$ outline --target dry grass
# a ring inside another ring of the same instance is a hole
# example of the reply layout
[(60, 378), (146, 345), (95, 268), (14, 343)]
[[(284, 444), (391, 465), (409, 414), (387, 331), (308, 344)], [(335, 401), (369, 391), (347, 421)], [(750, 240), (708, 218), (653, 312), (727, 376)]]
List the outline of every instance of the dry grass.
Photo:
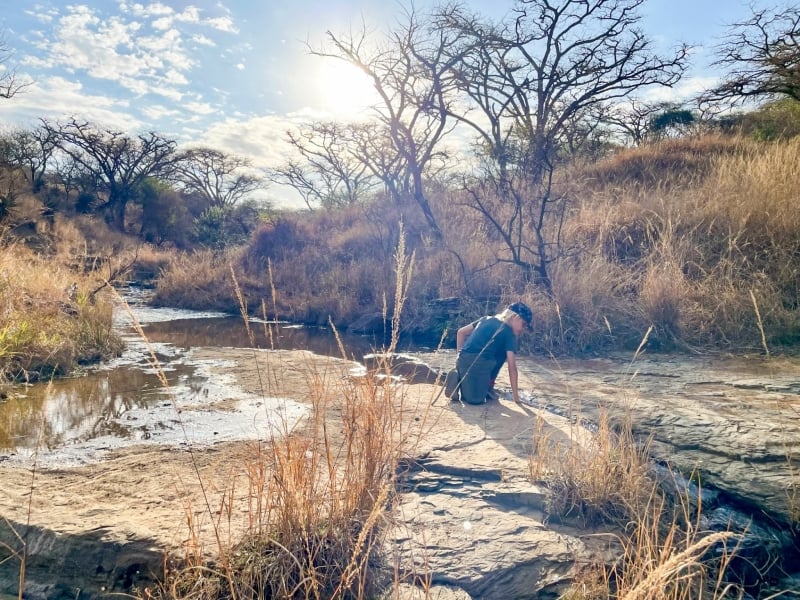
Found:
[[(201, 549), (188, 553), (184, 566), (169, 573), (161, 589), (147, 594), (167, 598), (193, 599), (242, 598), (373, 598), (391, 581), (392, 571), (382, 564), (383, 532), (391, 514), (398, 462), (413, 439), (403, 422), (404, 398), (388, 377), (349, 378), (332, 383), (326, 373), (313, 371), (310, 397), (312, 414), (300, 429), (284, 429), (282, 436), (261, 444), (247, 462), (247, 530), (242, 538), (229, 546), (218, 539), (215, 559), (209, 563)], [(406, 255), (402, 234), (395, 258), (396, 291), (394, 295), (395, 313), (387, 316), (396, 324), (404, 304), (414, 260)], [(235, 275), (234, 279), (243, 315), (247, 311)], [(264, 394), (269, 394), (270, 375), (263, 373)], [(393, 352), (397, 339), (395, 334), (387, 351)]]
[(574, 583), (571, 591), (563, 596), (562, 600), (693, 600), (705, 598), (710, 600), (744, 598), (744, 591), (735, 584), (724, 581), (736, 550), (736, 533), (729, 531), (706, 532), (696, 527), (700, 514), (688, 514), (688, 505), (675, 506), (666, 501), (660, 494), (654, 493), (647, 504), (635, 515), (619, 540), (622, 551), (615, 561), (608, 564), (597, 565), (585, 571), (582, 579)]
[(235, 312), (239, 309), (230, 275), (230, 264), (238, 259), (235, 251), (219, 254), (207, 250), (190, 254), (186, 253), (176, 253), (163, 269), (157, 283), (156, 292), (153, 301), (155, 305), (168, 306), (178, 306), (190, 309), (214, 309)]
[(613, 536), (621, 550), (613, 560), (593, 565), (582, 573), (562, 600), (678, 600), (740, 598), (744, 595), (737, 585), (726, 581), (732, 558), (736, 552), (736, 532), (703, 531), (700, 526), (702, 513), (700, 499), (679, 495), (668, 498), (651, 476), (647, 440), (636, 439), (627, 420), (615, 429), (610, 426), (607, 411), (602, 409), (596, 429), (590, 430), (582, 426), (579, 410), (571, 416), (574, 422), (569, 442), (555, 445), (539, 429), (534, 436), (534, 451), (530, 460), (531, 478), (545, 482), (550, 492), (548, 508), (552, 517), (578, 519), (584, 523), (608, 522), (621, 532)]
[[(474, 210), (464, 205), (463, 194), (439, 191), (430, 198), (445, 236), (444, 246), (426, 237), (425, 226), (413, 208), (381, 203), (283, 217), (259, 231), (241, 255), (219, 259), (202, 253), (176, 259), (160, 279), (158, 296), (161, 303), (203, 308), (227, 308), (232, 296), (224, 263), (233, 259), (241, 275), (244, 294), (255, 301), (266, 294), (266, 262), (273, 264), (275, 286), (283, 291), (278, 310), (282, 317), (322, 325), (330, 318), (340, 327), (382, 310), (382, 289), (392, 276), (392, 255), (401, 216), (406, 225), (409, 246), (416, 251), (416, 275), (409, 291), (402, 329), (429, 333), (432, 340), (449, 324), (429, 306), (436, 297), (460, 296), (463, 300), (459, 323), (511, 299), (528, 300), (537, 316), (532, 344), (542, 352), (575, 353), (606, 348), (635, 348), (644, 331), (652, 326), (651, 346), (665, 348), (724, 347), (751, 351), (796, 341), (800, 335), (800, 261), (800, 219), (794, 205), (800, 191), (793, 171), (800, 158), (799, 139), (770, 144), (732, 137), (706, 136), (664, 142), (622, 152), (588, 167), (571, 166), (558, 174), (557, 192), (571, 200), (561, 240), (566, 253), (552, 264), (553, 297), (524, 282), (514, 266), (498, 261), (504, 254), (502, 241)], [(753, 296), (761, 314), (754, 312)]]
[[(0, 380), (17, 379), (32, 380), (70, 371), (78, 362), (99, 360), (117, 353), (121, 348), (121, 343), (111, 328), (111, 303), (101, 298), (89, 298), (97, 282), (90, 277), (77, 274), (55, 260), (43, 258), (24, 248), (11, 245), (0, 249)], [(69, 288), (75, 284), (75, 291), (70, 295)]]
[[(765, 344), (791, 343), (800, 331), (797, 257), (800, 253), (800, 221), (793, 207), (800, 188), (792, 172), (800, 156), (800, 138), (778, 144), (764, 144), (734, 139), (703, 158), (707, 165), (698, 176), (681, 184), (681, 179), (691, 175), (667, 170), (660, 172), (660, 181), (646, 187), (635, 183), (612, 183), (597, 174), (594, 183), (581, 182), (573, 192), (581, 201), (567, 233), (584, 252), (556, 267), (569, 277), (557, 277), (556, 298), (568, 295), (572, 304), (596, 309), (578, 309), (576, 325), (595, 346), (616, 345), (620, 338), (633, 343), (635, 336), (615, 336), (621, 329), (642, 332), (649, 326), (655, 327), (651, 342), (667, 347), (718, 346), (757, 350)], [(683, 146), (687, 161), (712, 140), (671, 142), (672, 156)], [(619, 157), (593, 167), (596, 173), (618, 168)], [(644, 158), (661, 148), (657, 146), (627, 152)], [(611, 325), (605, 333), (598, 325), (598, 306)], [(598, 290), (598, 283), (607, 279), (615, 284)], [(761, 323), (754, 309), (753, 296), (757, 299)], [(554, 329), (556, 324), (551, 320), (542, 326)], [(566, 284), (567, 294), (559, 291)]]
[(570, 416), (575, 423), (570, 429), (570, 439), (564, 443), (554, 443), (545, 435), (541, 435), (541, 427), (534, 437), (534, 450), (530, 460), (530, 470), (532, 479), (546, 482), (549, 491), (548, 510), (551, 516), (562, 518), (579, 517), (584, 523), (595, 524), (600, 521), (623, 522), (638, 512), (647, 499), (651, 483), (648, 473), (649, 467), (648, 444), (636, 441), (629, 425), (616, 432), (610, 424), (607, 410), (602, 410), (595, 432), (582, 427), (580, 411)]

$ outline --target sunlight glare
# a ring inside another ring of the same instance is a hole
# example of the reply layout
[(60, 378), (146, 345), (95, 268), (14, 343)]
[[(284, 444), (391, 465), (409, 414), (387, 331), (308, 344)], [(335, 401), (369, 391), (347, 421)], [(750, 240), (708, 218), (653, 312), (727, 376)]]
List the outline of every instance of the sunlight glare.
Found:
[(338, 116), (347, 116), (356, 117), (364, 114), (368, 107), (376, 103), (378, 96), (372, 85), (371, 79), (355, 66), (342, 60), (334, 59), (328, 59), (321, 65), (318, 78), (318, 92), (320, 96), (320, 107)]

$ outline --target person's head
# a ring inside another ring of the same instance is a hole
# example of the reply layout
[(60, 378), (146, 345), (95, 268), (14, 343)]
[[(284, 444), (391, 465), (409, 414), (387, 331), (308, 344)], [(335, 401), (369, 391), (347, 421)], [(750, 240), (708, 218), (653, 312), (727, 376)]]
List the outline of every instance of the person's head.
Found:
[(519, 335), (527, 326), (528, 330), (532, 324), (532, 312), (528, 306), (521, 302), (516, 302), (509, 305), (502, 313), (503, 320), (511, 326), (515, 334)]

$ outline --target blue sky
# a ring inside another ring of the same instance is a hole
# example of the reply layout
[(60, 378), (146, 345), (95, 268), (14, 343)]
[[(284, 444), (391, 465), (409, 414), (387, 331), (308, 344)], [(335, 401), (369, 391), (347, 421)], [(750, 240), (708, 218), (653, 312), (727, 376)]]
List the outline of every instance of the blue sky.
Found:
[[(201, 142), (251, 157), (258, 166), (270, 166), (285, 158), (283, 132), (294, 124), (314, 118), (354, 116), (370, 100), (368, 84), (355, 71), (308, 54), (306, 44), (319, 45), (327, 29), (342, 33), (364, 21), (377, 32), (386, 27), (402, 10), (403, 3), (372, 0), (264, 0), (182, 1), (76, 0), (72, 2), (23, 2), (0, 16), (0, 30), (13, 55), (6, 65), (16, 65), (19, 76), (34, 82), (24, 93), (0, 103), (0, 125), (32, 125), (42, 116), (57, 118), (72, 114), (129, 131), (153, 129), (187, 143)], [(648, 0), (643, 7), (643, 27), (659, 48), (671, 48), (684, 41), (695, 47), (692, 70), (677, 90), (662, 92), (663, 97), (686, 95), (712, 84), (716, 75), (708, 66), (711, 47), (724, 34), (726, 25), (749, 15), (749, 3), (736, 0)], [(467, 5), (489, 16), (500, 17), (511, 5), (510, 0), (468, 0)], [(416, 0), (416, 8), (425, 10), (434, 0)], [(755, 0), (753, 6), (770, 6), (763, 0)]]

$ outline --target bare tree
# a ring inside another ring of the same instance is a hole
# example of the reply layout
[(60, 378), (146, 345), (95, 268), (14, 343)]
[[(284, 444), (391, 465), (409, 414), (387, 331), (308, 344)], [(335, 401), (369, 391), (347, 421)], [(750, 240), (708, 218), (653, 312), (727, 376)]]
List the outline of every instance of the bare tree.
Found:
[(0, 36), (0, 98), (9, 99), (13, 97), (32, 83), (20, 81), (15, 68), (10, 68), (5, 64), (11, 59), (12, 53), (4, 39)]
[(651, 130), (652, 121), (655, 116), (678, 107), (670, 102), (647, 102), (633, 97), (625, 101), (616, 103), (607, 107), (599, 117), (602, 121), (622, 134), (626, 141), (636, 146), (640, 145), (646, 141)]
[(125, 230), (125, 212), (128, 202), (134, 199), (139, 185), (147, 178), (158, 174), (169, 166), (174, 157), (176, 143), (153, 132), (149, 132), (133, 137), (122, 132), (110, 129), (103, 129), (88, 122), (73, 118), (66, 123), (51, 123), (43, 118), (42, 125), (52, 136), (57, 147), (103, 184), (108, 199), (98, 208), (107, 212), (111, 223), (121, 231)]
[(59, 151), (54, 154), (52, 162), (52, 169), (58, 182), (60, 182), (65, 196), (68, 200), (72, 191), (94, 186), (87, 185), (91, 178), (84, 166), (73, 159), (70, 155)]
[(348, 125), (331, 122), (316, 122), (286, 133), (288, 140), (300, 156), (271, 171), (271, 177), (274, 181), (290, 185), (302, 196), (310, 210), (317, 204), (328, 208), (353, 204), (364, 200), (378, 183), (369, 163), (370, 157), (359, 152), (356, 131), (360, 125)]
[(442, 156), (438, 145), (450, 129), (447, 118), (450, 101), (445, 77), (456, 59), (448, 54), (447, 49), (454, 43), (457, 32), (446, 29), (428, 27), (412, 9), (405, 14), (405, 21), (390, 32), (386, 41), (371, 51), (364, 29), (359, 35), (337, 36), (329, 31), (327, 35), (330, 48), (311, 50), (316, 55), (344, 60), (356, 66), (370, 77), (381, 101), (374, 109), (376, 118), (382, 125), (397, 159), (393, 166), (401, 168), (389, 189), (396, 201), (403, 203), (410, 198), (419, 206), (433, 235), (441, 239), (441, 231), (427, 197), (425, 179), (427, 170)]
[(177, 155), (171, 163), (170, 178), (175, 181), (184, 192), (197, 194), (206, 200), (210, 206), (222, 208), (232, 208), (243, 198), (254, 191), (265, 187), (265, 180), (252, 172), (250, 161), (242, 157), (231, 155), (215, 149), (204, 147), (199, 147), (186, 150)]
[(10, 147), (13, 163), (21, 169), (35, 190), (41, 186), (48, 163), (52, 156), (55, 149), (55, 141), (50, 131), (44, 127), (38, 127), (31, 130), (25, 129), (14, 129), (10, 135)]
[[(453, 64), (448, 73), (468, 99), (470, 111), (458, 112), (447, 106), (447, 113), (473, 129), (489, 162), (484, 162), (481, 185), (470, 190), (471, 204), (505, 243), (508, 255), (498, 259), (518, 265), (527, 281), (536, 280), (551, 292), (549, 264), (558, 257), (560, 232), (565, 216), (565, 204), (552, 194), (552, 173), (564, 155), (565, 141), (575, 123), (589, 117), (594, 110), (652, 85), (671, 86), (679, 80), (685, 69), (687, 48), (683, 46), (667, 57), (652, 53), (649, 40), (639, 28), (638, 8), (645, 0), (517, 0), (507, 19), (494, 24), (456, 4), (440, 9), (435, 20), (440, 30), (456, 31), (461, 45), (448, 45)], [(495, 203), (483, 195), (491, 190), (500, 200)]]
[(703, 104), (731, 103), (735, 104), (754, 100), (787, 96), (800, 101), (800, 8), (796, 4), (781, 11), (759, 10), (754, 12), (749, 19), (732, 25), (730, 32), (717, 50), (718, 58), (714, 64), (728, 70), (720, 85), (706, 92), (700, 99)]

